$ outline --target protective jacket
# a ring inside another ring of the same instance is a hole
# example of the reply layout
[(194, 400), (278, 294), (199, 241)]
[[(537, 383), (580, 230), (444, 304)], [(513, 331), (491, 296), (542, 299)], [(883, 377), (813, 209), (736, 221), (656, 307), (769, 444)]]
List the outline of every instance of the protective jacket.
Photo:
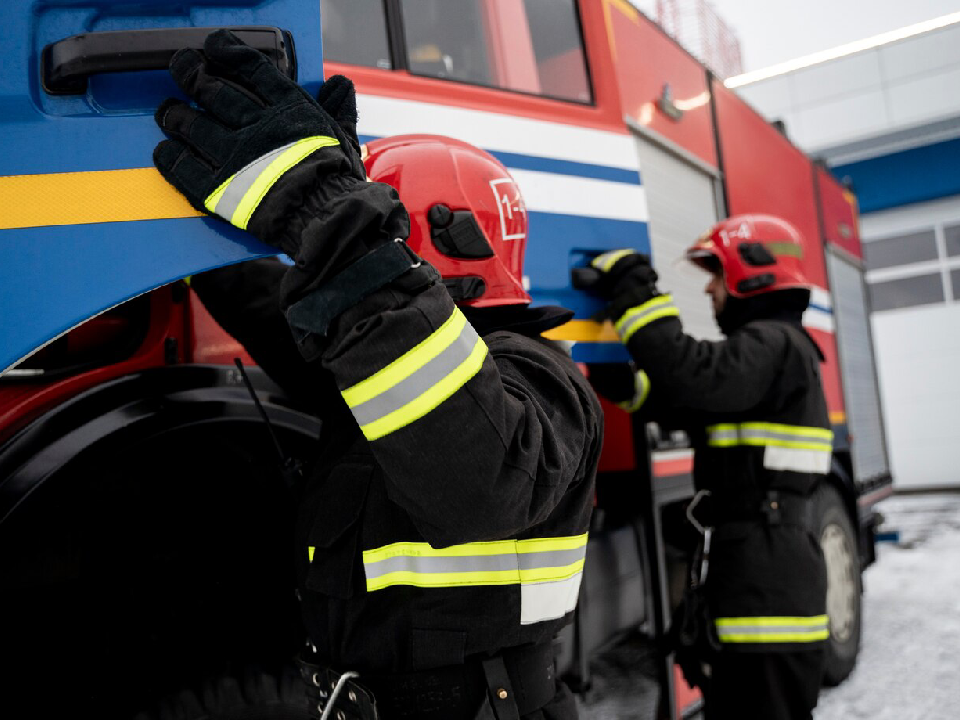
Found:
[(688, 431), (695, 451), (694, 478), (696, 487), (711, 493), (699, 518), (706, 525), (715, 525), (705, 591), (720, 641), (726, 649), (760, 652), (789, 652), (820, 648), (829, 634), (825, 612), (826, 572), (819, 544), (811, 529), (809, 496), (831, 465), (832, 434), (819, 374), (820, 351), (800, 324), (800, 313), (761, 312), (725, 326), (728, 337), (721, 342), (699, 341), (685, 334), (670, 295), (659, 295), (623, 312), (616, 325), (632, 357), (647, 377), (653, 417), (681, 422)]
[[(430, 284), (413, 294), (394, 284), (352, 307), (333, 325), (320, 361), (306, 362), (299, 356), (276, 300), (284, 266), (274, 261), (257, 261), (195, 277), (192, 284), (212, 314), (288, 392), (305, 395), (325, 419), (314, 466), (303, 488), (297, 531), (297, 558), (304, 622), (322, 663), (363, 674), (407, 672), (460, 664), (516, 646), (548, 642), (571, 617), (580, 584), (603, 419), (595, 395), (570, 357), (537, 334), (569, 315), (533, 310), (459, 310), (440, 284)], [(571, 717), (568, 710), (547, 717)]]

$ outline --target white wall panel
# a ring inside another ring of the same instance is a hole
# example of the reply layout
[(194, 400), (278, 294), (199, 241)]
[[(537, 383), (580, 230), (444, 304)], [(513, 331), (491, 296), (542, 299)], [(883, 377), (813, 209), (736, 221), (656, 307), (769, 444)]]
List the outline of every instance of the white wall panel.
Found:
[(955, 304), (880, 313), (873, 316), (873, 332), (876, 346), (890, 456), (895, 482), (898, 487), (929, 487), (960, 486), (960, 305)]
[(921, 75), (944, 68), (960, 64), (960, 23), (898, 42), (880, 48), (880, 60), (886, 82), (898, 82), (908, 77)]
[(870, 50), (797, 71), (791, 74), (792, 97), (804, 106), (817, 104), (825, 100), (859, 94), (865, 91), (879, 89), (881, 82), (879, 54), (877, 50)]
[(800, 146), (805, 148), (820, 147), (844, 141), (858, 139), (882, 131), (889, 126), (889, 119), (883, 94), (878, 90), (871, 90), (861, 94), (847, 96), (818, 104), (805, 104), (796, 108), (796, 113), (802, 120), (802, 132), (791, 133)]
[(960, 114), (960, 64), (950, 68), (888, 86), (886, 92), (892, 126), (900, 126)]

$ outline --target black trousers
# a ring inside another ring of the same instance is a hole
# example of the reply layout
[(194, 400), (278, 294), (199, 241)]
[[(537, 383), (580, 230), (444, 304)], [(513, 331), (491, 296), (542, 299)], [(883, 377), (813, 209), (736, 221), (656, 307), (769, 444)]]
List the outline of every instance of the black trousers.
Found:
[(789, 653), (767, 653), (723, 651), (713, 665), (708, 688), (704, 695), (706, 720), (811, 720), (821, 684), (823, 660), (823, 649)]

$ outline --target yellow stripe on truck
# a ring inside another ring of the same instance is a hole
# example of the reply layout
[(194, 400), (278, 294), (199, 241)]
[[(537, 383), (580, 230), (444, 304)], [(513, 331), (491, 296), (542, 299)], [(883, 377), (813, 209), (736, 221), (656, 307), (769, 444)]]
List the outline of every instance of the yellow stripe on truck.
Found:
[(195, 209), (152, 168), (27, 175), (0, 177), (0, 229), (9, 229), (162, 219), (199, 217), (205, 214)]

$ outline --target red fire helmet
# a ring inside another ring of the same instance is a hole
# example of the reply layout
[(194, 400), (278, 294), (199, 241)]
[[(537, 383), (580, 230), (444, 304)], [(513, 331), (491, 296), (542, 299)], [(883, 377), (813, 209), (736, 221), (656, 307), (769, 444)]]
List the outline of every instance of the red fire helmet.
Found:
[(410, 215), (411, 233), (407, 241), (412, 250), (438, 270), (455, 301), (469, 306), (482, 307), (529, 303), (532, 298), (524, 291), (522, 280), (523, 259), (527, 237), (527, 212), (517, 184), (500, 162), (484, 151), (467, 143), (441, 136), (425, 135), (404, 135), (372, 141), (363, 146), (363, 160), (370, 180), (389, 184), (397, 190)]
[(799, 231), (791, 224), (777, 217), (758, 214), (745, 214), (730, 217), (720, 222), (697, 241), (686, 253), (686, 258), (710, 272), (716, 272), (722, 266), (726, 287), (732, 296), (747, 297), (767, 292), (795, 288), (809, 289), (811, 285), (802, 268), (803, 241)]

